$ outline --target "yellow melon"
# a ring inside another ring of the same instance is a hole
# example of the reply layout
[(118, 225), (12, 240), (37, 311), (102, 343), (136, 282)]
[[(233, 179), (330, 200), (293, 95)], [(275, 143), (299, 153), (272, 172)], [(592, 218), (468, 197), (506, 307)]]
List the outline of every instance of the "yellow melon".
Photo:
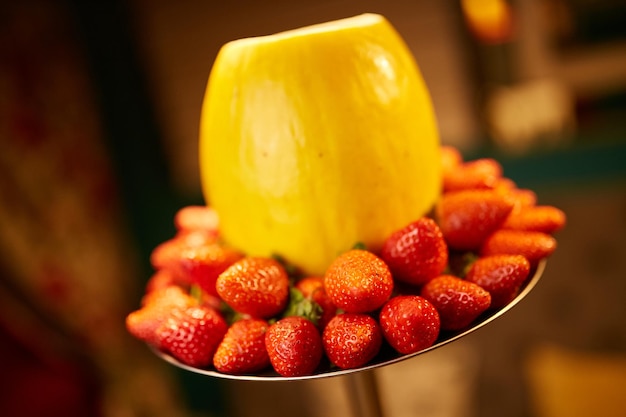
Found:
[(266, 256), (278, 254), (310, 274), (322, 274), (336, 256), (359, 242), (375, 251), (392, 231), (422, 216), (432, 208), (441, 191), (441, 180), (438, 132), (429, 93), (414, 58), (398, 33), (384, 17), (376, 14), (364, 14), (348, 18), (271, 35), (231, 41), (221, 48), (211, 70), (202, 108), (200, 127), (200, 167), (204, 198), (219, 214), (221, 232), (225, 241), (248, 254)]

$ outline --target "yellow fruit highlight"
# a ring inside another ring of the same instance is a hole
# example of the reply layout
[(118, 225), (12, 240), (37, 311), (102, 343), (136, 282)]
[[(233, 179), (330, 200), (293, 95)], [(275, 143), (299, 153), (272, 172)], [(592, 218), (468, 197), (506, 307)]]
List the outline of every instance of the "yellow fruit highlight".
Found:
[(438, 132), (429, 94), (413, 57), (402, 39), (385, 18), (374, 13), (348, 18), (267, 36), (237, 40), (222, 46), (211, 71), (202, 109), (200, 136), (200, 169), (205, 200), (219, 213), (221, 234), (226, 242), (251, 255), (264, 256), (278, 254), (310, 274), (322, 274), (336, 256), (360, 242), (375, 251), (392, 231), (422, 216), (432, 208), (441, 191), (441, 180)]

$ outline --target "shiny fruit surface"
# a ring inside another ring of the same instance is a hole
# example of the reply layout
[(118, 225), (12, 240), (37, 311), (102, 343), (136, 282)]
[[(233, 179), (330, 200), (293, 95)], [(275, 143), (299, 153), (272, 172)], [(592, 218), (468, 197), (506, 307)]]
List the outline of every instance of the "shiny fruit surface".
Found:
[(322, 274), (335, 257), (360, 242), (376, 251), (392, 231), (420, 217), (430, 210), (441, 193), (440, 151), (438, 132), (429, 94), (416, 62), (401, 37), (384, 17), (373, 13), (357, 16), (267, 36), (237, 40), (222, 46), (211, 71), (202, 109), (200, 136), (200, 166), (205, 201), (219, 213), (221, 236), (232, 246), (250, 255), (263, 256), (277, 254), (311, 274)]

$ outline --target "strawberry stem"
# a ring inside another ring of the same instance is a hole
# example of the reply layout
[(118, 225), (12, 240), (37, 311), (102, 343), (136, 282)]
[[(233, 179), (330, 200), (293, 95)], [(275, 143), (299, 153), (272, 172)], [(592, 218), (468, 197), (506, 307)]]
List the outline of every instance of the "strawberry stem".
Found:
[(196, 285), (191, 285), (189, 292), (190, 296), (199, 304), (201, 304), (203, 297), (203, 291), (200, 286)]
[(461, 278), (464, 278), (467, 272), (474, 262), (478, 259), (478, 255), (473, 252), (465, 252), (461, 253), (451, 253), (449, 258), (449, 262), (444, 272)]
[(288, 305), (283, 313), (283, 317), (297, 316), (306, 318), (317, 325), (323, 312), (321, 307), (314, 301), (304, 296), (301, 291), (294, 287), (290, 287), (290, 296)]
[(231, 307), (227, 303), (221, 302), (220, 312), (222, 316), (226, 321), (230, 325), (240, 320), (246, 316), (238, 312)]

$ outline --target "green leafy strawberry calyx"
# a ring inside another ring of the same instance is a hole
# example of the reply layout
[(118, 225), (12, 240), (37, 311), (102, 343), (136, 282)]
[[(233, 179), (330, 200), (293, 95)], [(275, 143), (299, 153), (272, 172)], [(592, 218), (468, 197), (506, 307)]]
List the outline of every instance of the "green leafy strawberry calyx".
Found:
[(299, 289), (291, 287), (290, 292), (289, 302), (283, 314), (283, 317), (297, 316), (306, 318), (317, 325), (323, 313), (323, 311), (319, 304), (309, 298), (305, 297)]

